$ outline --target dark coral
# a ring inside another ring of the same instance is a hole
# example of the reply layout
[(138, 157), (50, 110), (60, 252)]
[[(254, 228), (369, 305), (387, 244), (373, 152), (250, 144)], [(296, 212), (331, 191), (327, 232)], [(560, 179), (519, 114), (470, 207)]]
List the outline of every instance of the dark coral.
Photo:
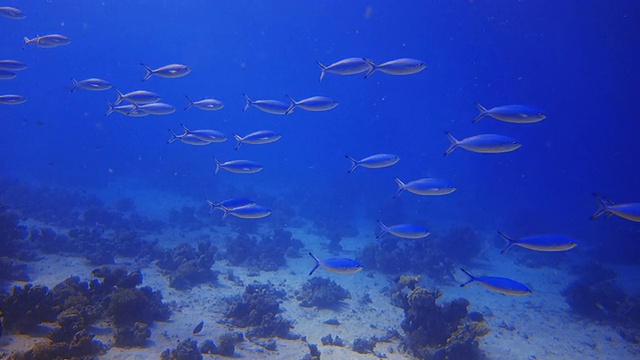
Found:
[(243, 341), (245, 337), (239, 332), (230, 332), (221, 335), (218, 340), (218, 344), (216, 354), (229, 357), (234, 355), (235, 351), (235, 345)]
[(148, 324), (137, 322), (132, 326), (124, 326), (117, 328), (116, 332), (114, 336), (114, 345), (117, 347), (143, 347), (147, 345), (147, 340), (151, 335), (151, 331)]
[(4, 317), (3, 321), (5, 329), (14, 329), (21, 333), (25, 333), (31, 330), (37, 325), (43, 322), (52, 322), (56, 321), (58, 312), (55, 307), (53, 296), (47, 287), (37, 285), (27, 284), (22, 287), (14, 286), (9, 295), (0, 295), (0, 307), (3, 311)]
[(321, 338), (321, 341), (324, 346), (335, 346), (342, 347), (346, 344), (344, 344), (344, 340), (338, 336), (337, 335), (334, 339), (331, 334), (326, 335), (326, 336)]
[(343, 305), (342, 301), (351, 298), (350, 293), (332, 280), (320, 277), (313, 277), (303, 285), (301, 290), (296, 298), (301, 301), (300, 305), (304, 307), (313, 307), (338, 309)]
[(91, 359), (98, 355), (104, 354), (107, 350), (107, 346), (101, 342), (94, 339), (95, 335), (82, 330), (74, 335), (70, 342), (41, 342), (36, 344), (29, 350), (10, 355), (7, 359), (18, 360), (49, 359), (55, 360), (70, 359)]
[(228, 242), (225, 257), (233, 266), (243, 266), (252, 269), (267, 271), (273, 271), (286, 266), (286, 257), (300, 257), (299, 250), (303, 247), (303, 243), (299, 239), (295, 239), (289, 231), (277, 227), (269, 236), (261, 236), (259, 241), (255, 236), (250, 236), (245, 233), (241, 233), (237, 238)]
[(157, 291), (152, 290), (149, 286), (140, 288), (117, 288), (110, 293), (103, 301), (103, 305), (106, 309), (106, 315), (113, 321), (116, 326), (131, 325), (137, 322), (150, 324), (154, 321), (166, 321), (170, 316), (170, 310), (167, 305), (162, 302), (162, 295)]
[(197, 340), (187, 339), (186, 340), (180, 341), (175, 349), (167, 349), (161, 353), (160, 358), (162, 360), (202, 360), (203, 358), (200, 351), (197, 346)]
[(373, 353), (373, 350), (376, 345), (376, 341), (373, 339), (358, 338), (353, 341), (352, 350), (361, 354), (369, 354)]
[(319, 360), (321, 355), (321, 353), (318, 349), (316, 344), (308, 344), (309, 350), (309, 354), (306, 354), (303, 358), (303, 360)]
[(4, 205), (0, 204), (0, 245), (0, 256), (7, 256), (16, 257), (28, 247), (24, 240), (26, 235), (26, 231), (24, 227), (19, 225), (19, 215), (15, 212), (11, 211)]
[(197, 244), (197, 250), (188, 244), (184, 243), (177, 246), (172, 250), (167, 250), (156, 264), (164, 273), (170, 277), (170, 286), (180, 290), (185, 290), (202, 283), (214, 283), (217, 279), (217, 273), (211, 270), (211, 268), (215, 262), (215, 256), (218, 248), (208, 241)]
[(1, 257), (0, 260), (0, 280), (10, 280), (21, 281), (25, 282), (30, 280), (27, 270), (27, 265), (23, 263), (18, 262), (5, 257)]

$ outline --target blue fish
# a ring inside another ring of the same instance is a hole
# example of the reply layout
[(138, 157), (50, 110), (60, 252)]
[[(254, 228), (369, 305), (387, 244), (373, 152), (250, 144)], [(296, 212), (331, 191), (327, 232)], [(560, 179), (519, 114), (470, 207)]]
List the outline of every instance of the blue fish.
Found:
[(522, 296), (531, 294), (532, 290), (525, 285), (516, 281), (507, 278), (488, 276), (476, 277), (471, 274), (466, 269), (460, 269), (471, 278), (469, 280), (459, 286), (464, 287), (471, 283), (477, 283), (489, 289), (490, 290), (508, 295), (517, 296)]
[(632, 221), (636, 222), (640, 222), (640, 203), (634, 203), (616, 204), (607, 197), (603, 197), (598, 194), (593, 194), (599, 202), (599, 210), (590, 218), (593, 220), (604, 214), (606, 219), (607, 218), (612, 215), (616, 215), (622, 218)]
[(253, 100), (245, 94), (243, 94), (246, 100), (246, 104), (243, 110), (245, 112), (251, 107), (255, 107), (260, 110), (264, 112), (279, 115), (287, 115), (293, 112), (294, 106), (293, 104), (289, 104), (281, 101), (275, 100)]
[(254, 205), (257, 203), (251, 199), (245, 198), (232, 198), (215, 203), (207, 199), (207, 201), (210, 206), (210, 214), (216, 209), (220, 209), (224, 211), (224, 209), (231, 210), (247, 206)]
[(491, 109), (487, 109), (477, 102), (476, 105), (480, 112), (478, 116), (472, 121), (474, 123), (487, 116), (489, 116), (501, 121), (513, 123), (535, 123), (543, 120), (547, 117), (542, 110), (532, 107), (524, 105), (508, 105), (495, 107)]
[(358, 262), (352, 259), (346, 258), (332, 258), (321, 260), (316, 257), (309, 251), (309, 255), (316, 261), (316, 264), (309, 274), (312, 275), (315, 270), (319, 267), (321, 267), (328, 271), (341, 274), (353, 274), (358, 272), (362, 270), (363, 266)]
[(390, 226), (385, 226), (382, 222), (378, 220), (378, 222), (382, 230), (376, 237), (377, 239), (386, 233), (392, 234), (398, 237), (410, 239), (418, 239), (426, 237), (430, 235), (430, 231), (426, 228), (422, 226), (413, 224), (401, 224)]
[(506, 136), (494, 134), (483, 134), (470, 137), (460, 140), (458, 140), (449, 133), (445, 132), (450, 141), (450, 146), (444, 154), (445, 156), (449, 154), (454, 150), (459, 147), (472, 152), (481, 153), (503, 153), (513, 151), (521, 147), (521, 144), (514, 139)]
[(325, 65), (318, 61), (317, 60), (317, 64), (321, 67), (322, 71), (320, 77), (321, 82), (327, 72), (342, 75), (351, 75), (361, 73), (369, 70), (372, 66), (363, 58), (348, 58), (336, 62), (328, 66)]
[(508, 243), (506, 247), (501, 251), (501, 255), (507, 252), (512, 246), (518, 246), (532, 250), (548, 252), (568, 251), (578, 245), (577, 241), (567, 236), (554, 234), (546, 234), (534, 235), (515, 240), (499, 231), (498, 232)]
[(429, 196), (446, 195), (453, 192), (457, 189), (447, 181), (443, 179), (435, 178), (424, 178), (411, 181), (405, 184), (400, 179), (396, 177), (395, 180), (399, 188), (393, 198), (395, 198), (405, 190), (418, 195), (425, 195)]
[(216, 165), (215, 174), (218, 174), (221, 169), (223, 169), (233, 173), (237, 173), (246, 174), (256, 173), (262, 170), (263, 166), (255, 162), (247, 160), (235, 160), (229, 161), (222, 163), (218, 159), (214, 157)]
[(256, 204), (245, 206), (232, 209), (228, 209), (223, 207), (221, 208), (224, 212), (222, 219), (228, 218), (228, 215), (232, 215), (239, 218), (248, 219), (256, 219), (263, 218), (268, 216), (272, 213), (272, 209)]
[(399, 156), (392, 154), (377, 154), (358, 160), (353, 158), (348, 155), (344, 156), (351, 161), (352, 165), (348, 172), (349, 173), (353, 172), (358, 166), (369, 168), (382, 168), (391, 166), (395, 164), (400, 160)]

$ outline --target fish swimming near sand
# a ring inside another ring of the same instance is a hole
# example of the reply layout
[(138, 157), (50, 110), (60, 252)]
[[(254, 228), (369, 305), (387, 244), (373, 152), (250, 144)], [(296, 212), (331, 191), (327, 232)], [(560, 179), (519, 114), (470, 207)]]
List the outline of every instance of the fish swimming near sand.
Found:
[(360, 271), (364, 268), (360, 263), (355, 260), (347, 258), (330, 258), (323, 260), (321, 260), (309, 252), (309, 254), (316, 262), (315, 267), (310, 271), (309, 276), (319, 267), (331, 272), (342, 274), (353, 274)]
[(505, 253), (514, 246), (519, 246), (531, 250), (547, 252), (556, 252), (569, 250), (577, 246), (578, 242), (574, 239), (563, 235), (551, 234), (542, 234), (529, 236), (514, 240), (498, 230), (498, 234), (499, 234), (508, 242), (507, 246), (501, 251), (501, 255)]
[(202, 330), (204, 325), (204, 321), (201, 321), (193, 330), (192, 334), (194, 335), (200, 333)]
[(523, 296), (531, 294), (532, 290), (525, 285), (516, 281), (506, 278), (489, 276), (475, 277), (468, 271), (464, 269), (460, 269), (471, 278), (467, 281), (459, 286), (464, 287), (472, 283), (477, 283), (485, 287), (490, 290), (508, 295), (517, 296)]
[(535, 123), (543, 120), (547, 117), (542, 110), (525, 105), (513, 105), (499, 106), (489, 109), (488, 109), (476, 102), (476, 106), (480, 112), (478, 116), (472, 121), (474, 123), (488, 116), (501, 121), (513, 123)]
[(599, 207), (597, 211), (591, 218), (591, 220), (594, 220), (602, 215), (605, 215), (605, 218), (615, 215), (628, 220), (636, 222), (640, 222), (640, 203), (631, 203), (617, 204), (612, 201), (608, 198), (600, 195), (596, 193), (595, 196), (599, 203)]

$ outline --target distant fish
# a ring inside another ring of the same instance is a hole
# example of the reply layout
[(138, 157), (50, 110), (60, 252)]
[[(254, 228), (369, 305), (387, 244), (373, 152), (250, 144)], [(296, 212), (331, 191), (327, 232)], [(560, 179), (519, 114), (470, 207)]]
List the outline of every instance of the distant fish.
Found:
[(186, 133), (179, 135), (172, 131), (174, 130), (169, 129), (169, 130), (172, 135), (172, 137), (166, 142), (168, 143), (172, 143), (176, 141), (177, 140), (181, 142), (189, 145), (200, 146), (209, 145), (211, 142), (203, 140), (191, 134)]
[(229, 199), (215, 203), (208, 200), (207, 201), (210, 207), (210, 215), (215, 209), (228, 210), (233, 210), (238, 208), (257, 204), (256, 202), (250, 199), (246, 198), (233, 198)]
[(460, 269), (471, 278), (469, 280), (459, 286), (464, 287), (471, 283), (477, 283), (489, 289), (490, 290), (508, 295), (519, 296), (530, 295), (532, 292), (526, 285), (510, 279), (501, 277), (484, 276), (480, 277), (476, 277), (472, 275), (465, 269)]
[(369, 64), (371, 66), (365, 77), (366, 78), (370, 77), (376, 70), (392, 75), (406, 75), (418, 73), (426, 68), (426, 64), (420, 60), (405, 58), (389, 61), (379, 65), (377, 65), (370, 60), (369, 59), (365, 59)]
[(476, 105), (480, 112), (478, 116), (472, 121), (474, 123), (487, 116), (489, 116), (501, 121), (513, 123), (535, 123), (543, 120), (547, 117), (542, 110), (532, 107), (524, 105), (508, 105), (495, 107), (491, 109), (487, 109), (477, 102)]
[(377, 154), (358, 160), (355, 159), (346, 154), (345, 157), (351, 161), (352, 165), (348, 172), (349, 173), (353, 172), (358, 166), (369, 168), (383, 168), (391, 166), (395, 164), (400, 160), (399, 156), (392, 154)]
[(395, 180), (398, 186), (398, 190), (394, 196), (395, 199), (402, 191), (406, 190), (412, 193), (419, 195), (435, 196), (440, 195), (446, 195), (453, 192), (457, 189), (447, 181), (443, 179), (435, 178), (423, 178), (409, 182), (405, 184), (400, 179), (396, 177)]
[(332, 73), (340, 75), (349, 75), (358, 74), (369, 70), (371, 66), (363, 57), (359, 57), (357, 58), (349, 58), (338, 61), (328, 66), (323, 65), (320, 61), (317, 62), (322, 70), (320, 77), (320, 81), (322, 81), (326, 73)]
[(112, 84), (105, 80), (97, 78), (91, 78), (79, 81), (77, 81), (72, 77), (73, 86), (70, 92), (72, 92), (77, 88), (79, 88), (91, 91), (102, 91), (107, 90), (112, 88)]
[(6, 94), (8, 95), (0, 95), (0, 104), (9, 105), (16, 105), (21, 104), (27, 101), (27, 100), (24, 96), (20, 95), (10, 94)]
[(261, 111), (273, 114), (280, 115), (285, 115), (290, 114), (293, 110), (293, 104), (288, 104), (284, 102), (275, 100), (258, 100), (254, 101), (245, 94), (243, 94), (246, 100), (246, 104), (243, 111), (247, 111), (251, 107), (255, 107)]
[(462, 140), (458, 140), (449, 133), (445, 132), (449, 139), (451, 144), (444, 154), (445, 156), (449, 154), (454, 150), (459, 147), (472, 152), (481, 153), (502, 153), (514, 151), (522, 146), (515, 139), (505, 136), (493, 134), (482, 134), (466, 138)]
[(142, 79), (142, 81), (146, 81), (148, 79), (152, 76), (156, 76), (164, 78), (177, 78), (182, 77), (190, 73), (191, 69), (189, 66), (180, 64), (173, 64), (164, 66), (156, 69), (152, 69), (145, 65), (146, 64), (141, 63), (147, 72), (145, 76)]
[(25, 69), (29, 66), (19, 61), (15, 60), (0, 60), (0, 70), (16, 71), (20, 71)]
[(219, 143), (227, 141), (227, 136), (219, 131), (207, 129), (192, 130), (188, 128), (183, 124), (181, 124), (182, 129), (183, 128), (185, 135), (189, 135), (211, 143)]
[(16, 78), (17, 74), (13, 72), (8, 70), (4, 70), (0, 69), (0, 80), (11, 80)]
[(549, 234), (532, 235), (515, 240), (499, 231), (497, 232), (508, 242), (507, 246), (501, 251), (501, 255), (505, 253), (514, 246), (518, 246), (532, 250), (548, 252), (556, 252), (569, 250), (573, 248), (578, 244), (576, 240), (563, 235)]
[(593, 220), (604, 214), (606, 219), (613, 214), (625, 219), (636, 222), (640, 222), (640, 203), (632, 203), (616, 204), (607, 197), (603, 197), (598, 194), (593, 194), (599, 202), (599, 207), (597, 211), (591, 218)]
[(156, 102), (160, 100), (160, 96), (157, 94), (149, 91), (143, 90), (134, 91), (126, 94), (121, 93), (120, 91), (116, 89), (117, 95), (117, 99), (114, 104), (117, 105), (124, 100), (128, 101), (135, 104), (143, 104), (152, 103)]
[(293, 105), (288, 109), (288, 113), (291, 113), (297, 107), (310, 111), (315, 111), (317, 112), (330, 110), (338, 106), (339, 102), (324, 96), (316, 96), (297, 101), (296, 101), (286, 94), (286, 96)]
[(215, 174), (218, 174), (221, 169), (223, 169), (230, 172), (244, 174), (249, 174), (256, 173), (262, 170), (263, 166), (255, 162), (247, 160), (235, 160), (224, 162), (220, 162), (215, 156), (214, 158), (216, 165)]
[(430, 231), (426, 228), (422, 226), (413, 224), (401, 224), (390, 226), (385, 226), (382, 222), (378, 220), (378, 222), (381, 228), (382, 229), (380, 233), (376, 235), (376, 239), (380, 237), (387, 233), (394, 235), (401, 238), (412, 239), (418, 239), (426, 237), (430, 235)]
[(353, 274), (360, 271), (364, 268), (360, 263), (355, 260), (347, 258), (331, 258), (323, 260), (319, 259), (310, 252), (309, 251), (309, 255), (316, 261), (316, 264), (312, 270), (310, 271), (309, 276), (319, 267), (321, 267), (328, 271), (341, 274)]
[(142, 110), (138, 109), (136, 111), (134, 104), (121, 105), (117, 106), (107, 101), (109, 108), (105, 116), (107, 116), (114, 112), (114, 111), (129, 117), (142, 117), (150, 115)]
[(26, 14), (22, 11), (19, 9), (13, 7), (3, 6), (1, 7), (0, 8), (0, 16), (8, 19), (17, 20), (25, 19), (26, 18)]
[(239, 218), (248, 219), (256, 219), (263, 218), (268, 216), (272, 213), (272, 209), (256, 204), (240, 207), (238, 207), (233, 209), (221, 208), (224, 212), (222, 219), (225, 219), (228, 215), (232, 215)]
[(67, 37), (62, 35), (56, 34), (50, 34), (52, 35), (37, 36), (36, 38), (30, 39), (28, 37), (24, 37), (25, 44), (23, 46), (23, 50), (27, 45), (32, 44), (37, 47), (46, 48), (53, 48), (65, 45), (67, 45), (72, 41)]
[(153, 115), (167, 115), (175, 112), (175, 108), (168, 104), (157, 102), (152, 103), (144, 104), (133, 104), (134, 108), (135, 109), (131, 111), (138, 111), (140, 110)]
[(184, 110), (194, 107), (198, 108), (202, 110), (212, 111), (216, 111), (221, 109), (225, 106), (221, 101), (214, 99), (205, 99), (196, 101), (192, 101), (186, 94), (185, 96), (188, 101), (188, 103)]
[(192, 334), (194, 335), (200, 333), (202, 330), (204, 325), (204, 321), (201, 321), (193, 330)]
[(261, 130), (249, 134), (243, 137), (237, 134), (234, 134), (237, 144), (234, 150), (238, 150), (242, 144), (265, 144), (274, 142), (279, 140), (282, 135), (278, 133), (268, 130)]

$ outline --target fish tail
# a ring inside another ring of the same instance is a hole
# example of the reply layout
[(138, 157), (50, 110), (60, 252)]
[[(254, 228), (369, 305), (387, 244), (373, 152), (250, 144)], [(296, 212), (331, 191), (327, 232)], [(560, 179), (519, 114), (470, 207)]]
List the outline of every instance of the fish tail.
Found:
[(310, 277), (316, 269), (320, 266), (320, 260), (310, 252), (309, 251), (309, 255), (316, 261), (316, 264), (310, 272), (309, 275)]
[(381, 232), (376, 235), (376, 238), (380, 238), (383, 235), (388, 231), (388, 227), (383, 224), (380, 220), (377, 220), (381, 228)]
[(356, 160), (348, 155), (346, 155), (344, 156), (352, 162), (352, 166), (351, 167), (348, 171), (347, 173), (351, 173), (356, 169), (359, 164), (358, 164), (357, 160)]
[(500, 254), (505, 254), (509, 249), (515, 245), (515, 244), (512, 238), (509, 237), (500, 231), (498, 231), (498, 234), (502, 236), (507, 242), (507, 243), (506, 247), (501, 250)]
[(235, 133), (233, 133), (233, 135), (237, 142), (237, 144), (234, 150), (238, 150), (242, 144), (243, 142), (243, 138), (239, 135)]
[(217, 208), (216, 204), (211, 201), (207, 199), (206, 200), (207, 202), (210, 207), (209, 215), (211, 215), (216, 208)]
[(480, 113), (479, 114), (472, 122), (473, 123), (477, 122), (483, 118), (487, 115), (488, 115), (488, 112), (486, 108), (479, 103), (477, 101), (475, 104), (478, 109)]
[(190, 108), (194, 105), (193, 101), (185, 94), (185, 97), (188, 101), (188, 103), (187, 106), (183, 109), (186, 110)]
[(177, 140), (179, 139), (177, 134), (171, 129), (168, 129), (172, 136), (171, 137), (167, 142), (168, 143), (172, 143)]
[(106, 114), (104, 115), (106, 116), (110, 115), (115, 109), (115, 105), (108, 101), (107, 102), (109, 108)]
[(467, 270), (463, 268), (461, 268), (461, 272), (462, 271), (471, 278), (466, 282), (460, 285), (460, 287), (464, 287), (469, 284), (475, 281), (476, 278)]
[(24, 38), (24, 42), (25, 42), (22, 47), (23, 51), (26, 47), (26, 46), (30, 44), (33, 40), (32, 40), (25, 36)]
[(71, 79), (73, 83), (73, 87), (71, 88), (71, 92), (73, 92), (77, 87), (78, 82), (73, 78), (71, 78)]
[(600, 216), (604, 214), (608, 214), (604, 216), (608, 217), (610, 213), (608, 209), (608, 207), (616, 204), (611, 201), (611, 200), (605, 197), (602, 197), (600, 194), (594, 193), (594, 197), (598, 200), (598, 206), (599, 206), (596, 212), (592, 217), (591, 215), (591, 220), (595, 220), (596, 219)]
[(322, 71), (321, 70), (320, 80), (318, 81), (322, 81), (325, 75), (327, 67), (319, 61), (317, 61), (317, 64), (321, 67)]
[(114, 101), (114, 105), (117, 105), (122, 102), (123, 98), (124, 98), (124, 94), (123, 94), (117, 89), (115, 89), (117, 93), (117, 98), (115, 102)]
[(396, 176), (395, 181), (399, 187), (396, 193), (393, 197), (394, 198), (395, 198), (400, 195), (400, 194), (405, 188), (405, 184), (397, 177)]
[(139, 108), (138, 104), (134, 103), (132, 103), (133, 109), (132, 109), (128, 112), (126, 114), (127, 116), (131, 115), (131, 114), (136, 112)]
[(376, 64), (372, 61), (368, 59), (363, 57), (362, 59), (366, 61), (371, 67), (365, 75), (364, 78), (366, 79), (372, 75), (377, 69), (377, 68)]
[(144, 64), (142, 63), (140, 63), (145, 69), (147, 73), (145, 75), (142, 79), (142, 81), (145, 81), (150, 78), (153, 74), (154, 73), (153, 70)]
[[(221, 169), (221, 162), (216, 158), (218, 157), (214, 157), (215, 165), (216, 163), (216, 168), (214, 174), (216, 174), (216, 176)], [(226, 209), (222, 208), (225, 210), (225, 215), (222, 217), (225, 218), (227, 214), (227, 213)]]
[(459, 146), (459, 141), (448, 132), (445, 132), (450, 142), (450, 146), (446, 151), (443, 156), (447, 156), (449, 154)]
[(244, 98), (245, 96), (246, 104), (244, 108), (243, 111), (247, 111), (253, 104), (253, 101), (245, 94), (243, 94)]
[(297, 102), (288, 95), (285, 95), (289, 101), (290, 101), (291, 105), (287, 110), (285, 113), (285, 115), (289, 115), (290, 114), (294, 111), (294, 109), (297, 104)]
[(228, 209), (223, 206), (219, 208), (222, 210), (223, 210), (224, 214), (223, 212), (222, 220), (226, 219), (228, 217), (229, 213), (229, 209)]

